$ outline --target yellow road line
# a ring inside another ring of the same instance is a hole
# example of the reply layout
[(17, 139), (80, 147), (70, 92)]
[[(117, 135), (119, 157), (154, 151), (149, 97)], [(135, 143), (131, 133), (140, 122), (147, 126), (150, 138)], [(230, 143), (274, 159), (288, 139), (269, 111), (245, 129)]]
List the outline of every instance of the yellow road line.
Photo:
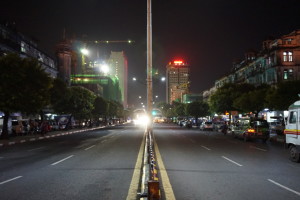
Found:
[(164, 190), (166, 200), (176, 200), (175, 195), (174, 195), (172, 187), (169, 180), (168, 175), (166, 171), (165, 167), (162, 160), (161, 155), (159, 151), (158, 146), (156, 142), (154, 142), (155, 147), (155, 151), (158, 164), (161, 177), (161, 179)]
[(145, 134), (144, 134), (138, 155), (136, 163), (135, 168), (130, 185), (130, 187), (128, 191), (128, 194), (126, 200), (136, 200), (137, 198), (138, 189), (140, 180), (142, 164), (143, 160), (143, 152), (145, 145)]

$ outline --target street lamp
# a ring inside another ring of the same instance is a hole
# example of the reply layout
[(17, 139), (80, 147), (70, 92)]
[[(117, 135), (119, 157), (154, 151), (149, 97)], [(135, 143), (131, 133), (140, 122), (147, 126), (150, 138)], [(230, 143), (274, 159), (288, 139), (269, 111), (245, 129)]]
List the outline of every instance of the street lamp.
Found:
[(105, 63), (104, 63), (100, 65), (100, 71), (104, 73), (104, 74), (108, 74), (109, 70), (109, 66)]
[(82, 48), (81, 51), (82, 54), (86, 56), (89, 55), (89, 50), (85, 48)]

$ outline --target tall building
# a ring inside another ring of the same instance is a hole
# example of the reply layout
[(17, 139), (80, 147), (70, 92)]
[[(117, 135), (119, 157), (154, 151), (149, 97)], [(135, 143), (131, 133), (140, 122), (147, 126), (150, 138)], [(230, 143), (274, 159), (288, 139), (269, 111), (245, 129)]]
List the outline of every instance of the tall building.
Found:
[(190, 68), (188, 64), (181, 60), (176, 60), (174, 61), (169, 63), (166, 67), (166, 102), (171, 104), (174, 101), (182, 102), (183, 96), (185, 94), (189, 93), (190, 79)]
[(121, 93), (121, 100), (125, 109), (126, 108), (128, 107), (127, 95), (128, 87), (128, 62), (126, 57), (123, 51), (119, 52), (114, 52), (112, 51), (108, 62), (110, 67), (111, 67), (109, 74), (113, 77), (118, 78), (119, 82), (119, 85)]
[(65, 81), (68, 84), (66, 85), (70, 85), (71, 75), (71, 70), (72, 54), (71, 43), (65, 39), (64, 39), (57, 45), (56, 50), (56, 54), (58, 62), (58, 73), (59, 71), (58, 77)]

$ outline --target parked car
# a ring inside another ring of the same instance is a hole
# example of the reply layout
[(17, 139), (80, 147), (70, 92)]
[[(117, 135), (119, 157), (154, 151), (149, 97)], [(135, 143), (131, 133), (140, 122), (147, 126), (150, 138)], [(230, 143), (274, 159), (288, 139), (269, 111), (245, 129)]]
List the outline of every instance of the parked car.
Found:
[(213, 123), (209, 121), (205, 121), (207, 122), (202, 122), (200, 125), (200, 130), (204, 130), (202, 131), (208, 130), (213, 131)]
[(234, 125), (231, 126), (231, 132), (234, 137), (239, 138), (243, 138), (245, 142), (251, 139), (260, 139), (264, 141), (262, 142), (266, 142), (269, 138), (270, 133), (269, 132), (269, 125), (267, 121), (262, 119), (243, 118), (238, 120), (237, 121)]
[(222, 129), (222, 128), (225, 123), (224, 121), (219, 121), (217, 122), (213, 122), (213, 130), (218, 131), (221, 129)]
[(50, 129), (51, 131), (55, 131), (59, 130), (59, 126), (57, 122), (55, 120), (51, 120), (50, 122), (49, 120)]

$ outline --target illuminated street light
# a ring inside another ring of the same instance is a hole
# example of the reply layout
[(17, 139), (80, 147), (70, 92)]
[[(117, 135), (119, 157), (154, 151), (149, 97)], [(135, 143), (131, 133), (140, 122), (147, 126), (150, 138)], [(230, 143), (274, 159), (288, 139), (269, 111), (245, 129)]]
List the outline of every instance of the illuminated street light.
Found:
[(133, 77), (132, 80), (135, 81), (137, 80), (136, 77)]
[(140, 99), (143, 97), (139, 96), (139, 100)]
[(100, 67), (100, 71), (104, 73), (104, 74), (108, 74), (109, 70), (109, 66), (108, 65), (104, 63), (105, 64), (101, 64)]
[(82, 50), (81, 48), (81, 53), (84, 55), (88, 55), (89, 54), (89, 50), (85, 48), (83, 48)]
[(158, 95), (156, 95), (155, 98), (158, 98)]
[(163, 77), (162, 76), (161, 81), (165, 81), (166, 79), (167, 78)]

